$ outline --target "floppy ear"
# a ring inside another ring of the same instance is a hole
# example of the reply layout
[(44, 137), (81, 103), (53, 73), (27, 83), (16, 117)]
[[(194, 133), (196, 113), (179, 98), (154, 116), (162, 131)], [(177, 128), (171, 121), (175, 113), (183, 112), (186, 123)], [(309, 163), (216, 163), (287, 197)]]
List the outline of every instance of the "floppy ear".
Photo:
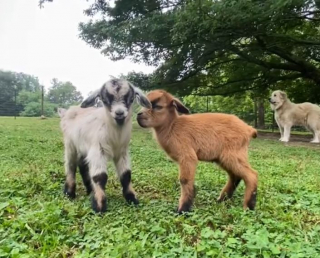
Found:
[(178, 99), (174, 98), (172, 102), (173, 106), (175, 106), (175, 107), (179, 113), (185, 114), (189, 114), (190, 113), (189, 109), (182, 104)]
[(146, 96), (141, 90), (142, 89), (140, 89), (136, 87), (134, 87), (134, 90), (135, 94), (138, 104), (142, 106), (143, 107), (150, 109), (152, 106), (150, 102)]
[(136, 87), (130, 82), (128, 82), (131, 87), (133, 88), (136, 99), (139, 105), (146, 108), (150, 109), (152, 106), (150, 102), (146, 96), (142, 91), (142, 90), (137, 87)]
[(280, 90), (280, 94), (283, 99), (287, 99), (287, 94), (285, 92), (281, 91)]
[(58, 108), (57, 110), (58, 114), (60, 117), (60, 118), (64, 117), (65, 113), (66, 113), (67, 109), (62, 108)]
[(85, 108), (94, 106), (96, 103), (96, 99), (101, 96), (100, 95), (101, 89), (98, 89), (91, 93), (91, 95), (84, 100), (81, 104), (81, 108)]

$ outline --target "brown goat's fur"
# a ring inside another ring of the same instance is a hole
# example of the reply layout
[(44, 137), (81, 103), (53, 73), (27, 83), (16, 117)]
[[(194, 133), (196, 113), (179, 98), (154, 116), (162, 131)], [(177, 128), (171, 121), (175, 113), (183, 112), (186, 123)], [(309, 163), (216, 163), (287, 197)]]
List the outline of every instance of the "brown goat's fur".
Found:
[(178, 115), (178, 111), (181, 113), (189, 113), (188, 109), (178, 100), (168, 93), (161, 90), (156, 90), (150, 92), (147, 96), (152, 104), (152, 109), (148, 109), (144, 108), (138, 115), (137, 120), (141, 127), (149, 128), (153, 128), (158, 142), (168, 155), (172, 159), (179, 164), (181, 191), (181, 195), (179, 203), (178, 212), (189, 211), (192, 205), (194, 196), (194, 182), (196, 169), (198, 161), (214, 162), (220, 165), (229, 175), (229, 180), (222, 190), (218, 200), (220, 202), (232, 197), (233, 193), (241, 180), (243, 179), (246, 186), (243, 207), (245, 208), (254, 209), (256, 200), (258, 177), (257, 172), (252, 169), (248, 161), (248, 148), (250, 139), (257, 137), (257, 131), (237, 117), (233, 115), (217, 113), (211, 113), (187, 115)]

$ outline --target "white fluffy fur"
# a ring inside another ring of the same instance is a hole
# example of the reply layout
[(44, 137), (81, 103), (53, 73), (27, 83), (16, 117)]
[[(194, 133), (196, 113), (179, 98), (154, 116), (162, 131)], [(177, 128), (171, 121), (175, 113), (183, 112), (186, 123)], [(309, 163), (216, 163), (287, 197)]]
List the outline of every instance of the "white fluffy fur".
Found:
[[(81, 104), (81, 107), (77, 106), (71, 107), (67, 110), (63, 109), (58, 109), (58, 113), (61, 118), (61, 128), (63, 132), (65, 151), (65, 161), (66, 183), (65, 193), (70, 196), (75, 196), (75, 174), (77, 166), (83, 158), (88, 166), (89, 179), (93, 190), (93, 208), (97, 211), (105, 211), (105, 200), (104, 185), (107, 177), (102, 175), (107, 173), (107, 162), (112, 160), (115, 165), (119, 179), (123, 179), (122, 185), (124, 194), (127, 201), (137, 202), (134, 191), (131, 185), (131, 175), (129, 151), (128, 149), (131, 136), (132, 122), (132, 104), (128, 105), (128, 100), (133, 101), (134, 97), (138, 97), (138, 101), (142, 106), (149, 107), (152, 105), (140, 90), (124, 80), (115, 80), (105, 83), (101, 89), (96, 91)], [(123, 124), (118, 125), (117, 118), (117, 111), (123, 111)], [(101, 99), (102, 107), (97, 107), (96, 102), (97, 98)], [(108, 99), (107, 94), (111, 94), (115, 97)], [(124, 96), (131, 96), (130, 98)], [(106, 103), (106, 107), (103, 103)]]
[(65, 149), (66, 171), (68, 170), (70, 165), (68, 160), (71, 160), (75, 162), (81, 157), (85, 157), (89, 165), (89, 169), (91, 177), (102, 172), (107, 171), (106, 167), (107, 161), (112, 160), (122, 163), (117, 166), (117, 170), (119, 177), (125, 170), (130, 168), (130, 161), (127, 150), (131, 135), (132, 123), (132, 112), (131, 108), (125, 123), (122, 127), (117, 126), (109, 112), (104, 108), (89, 107), (89, 108), (72, 107), (63, 115), (61, 122), (61, 126), (64, 135)]
[(275, 90), (271, 95), (269, 100), (271, 105), (272, 110), (274, 110), (275, 114), (275, 119), (279, 128), (281, 135), (280, 141), (287, 142), (290, 140), (291, 127), (295, 125), (302, 126), (309, 130), (313, 133), (313, 139), (310, 141), (313, 143), (320, 143), (320, 106), (308, 102), (300, 103), (294, 103), (290, 101), (285, 92), (279, 90)]

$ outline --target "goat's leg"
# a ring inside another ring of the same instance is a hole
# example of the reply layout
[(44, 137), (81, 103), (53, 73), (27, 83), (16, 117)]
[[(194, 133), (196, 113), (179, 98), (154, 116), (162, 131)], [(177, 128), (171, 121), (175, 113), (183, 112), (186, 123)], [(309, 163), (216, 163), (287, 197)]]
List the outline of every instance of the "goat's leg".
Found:
[(257, 191), (258, 179), (258, 175), (256, 171), (252, 169), (248, 162), (242, 161), (238, 164), (238, 168), (237, 172), (239, 177), (240, 175), (244, 181), (246, 186), (245, 191), (243, 207), (245, 209), (249, 208), (250, 210), (254, 210), (256, 203)]
[(65, 145), (65, 169), (66, 179), (63, 193), (68, 196), (70, 198), (74, 199), (76, 195), (76, 177), (75, 172), (76, 174), (77, 163), (76, 158), (77, 160), (77, 155), (75, 150), (71, 143), (66, 142)]
[[(242, 153), (240, 151), (236, 153), (226, 153), (221, 161), (222, 161), (221, 166), (234, 178), (232, 179), (235, 183), (235, 180), (240, 178), (244, 180), (246, 186), (245, 191), (243, 207), (246, 209), (248, 208), (252, 210), (255, 208), (257, 194), (258, 176), (257, 171), (253, 170), (248, 162), (247, 158), (247, 154)], [(234, 187), (228, 188), (229, 181), (225, 188), (231, 189)]]
[(107, 159), (103, 152), (99, 149), (91, 148), (87, 158), (89, 167), (89, 172), (91, 180), (92, 191), (92, 195), (91, 199), (92, 209), (96, 212), (105, 212), (107, 208), (107, 200), (105, 192), (105, 188), (107, 183), (108, 176), (107, 175)]
[(192, 205), (195, 194), (194, 182), (197, 163), (196, 159), (192, 160), (179, 162), (179, 168), (180, 172), (179, 175), (179, 179), (181, 187), (181, 194), (179, 202), (179, 206), (177, 211), (180, 215), (183, 212), (187, 212), (191, 210)]
[(78, 165), (80, 173), (82, 177), (83, 183), (86, 189), (88, 195), (89, 194), (93, 191), (92, 190), (91, 181), (89, 173), (89, 168), (87, 163), (83, 157), (81, 158), (80, 159)]
[(114, 160), (118, 176), (121, 182), (123, 195), (127, 202), (130, 203), (139, 204), (139, 202), (137, 198), (136, 199), (136, 194), (132, 186), (131, 179), (131, 175), (130, 160), (128, 152), (128, 150), (126, 150), (122, 156)]
[(230, 173), (229, 174), (229, 179), (228, 181), (222, 190), (219, 197), (217, 201), (220, 202), (222, 202), (226, 200), (231, 198), (232, 197), (234, 192), (239, 184), (241, 180), (241, 178), (237, 176)]

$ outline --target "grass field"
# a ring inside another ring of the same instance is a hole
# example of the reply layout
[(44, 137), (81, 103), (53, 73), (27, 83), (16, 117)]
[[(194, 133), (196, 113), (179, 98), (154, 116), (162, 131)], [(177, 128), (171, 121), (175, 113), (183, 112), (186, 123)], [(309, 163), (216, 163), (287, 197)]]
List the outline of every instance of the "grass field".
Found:
[(226, 174), (215, 165), (202, 163), (198, 166), (196, 181), (197, 195), (193, 211), (189, 216), (177, 216), (174, 212), (178, 202), (180, 190), (176, 165), (170, 162), (154, 141), (150, 132), (135, 125), (131, 145), (131, 152), (133, 175), (133, 184), (140, 200), (139, 207), (128, 206), (122, 196), (120, 184), (115, 177), (113, 165), (109, 165), (109, 180), (107, 185), (108, 211), (103, 217), (91, 213), (90, 202), (78, 175), (77, 197), (73, 202), (63, 196), (62, 191), (64, 180), (62, 136), (59, 127), (59, 119), (40, 120), (36, 118), (0, 118), (0, 257), (233, 257), (320, 257), (320, 151), (319, 147), (288, 146), (276, 141), (261, 139), (253, 140), (250, 147), (250, 162), (259, 173), (258, 201), (255, 211), (243, 212), (242, 205), (244, 187), (242, 182), (233, 199), (223, 204), (217, 204), (215, 200), (226, 181)]

